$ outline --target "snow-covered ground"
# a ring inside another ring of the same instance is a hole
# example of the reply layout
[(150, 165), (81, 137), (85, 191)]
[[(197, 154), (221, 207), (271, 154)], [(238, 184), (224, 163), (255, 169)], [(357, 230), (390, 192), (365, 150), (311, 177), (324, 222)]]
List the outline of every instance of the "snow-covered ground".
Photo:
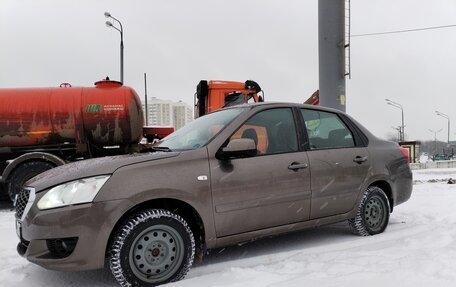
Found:
[[(320, 286), (455, 286), (456, 276), (456, 185), (448, 185), (443, 179), (456, 178), (456, 169), (414, 170), (414, 176), (417, 181), (411, 199), (403, 205), (397, 206), (391, 216), (389, 225), (385, 233), (370, 237), (360, 237), (351, 235), (345, 223), (336, 224), (268, 239), (260, 240), (240, 246), (231, 247), (212, 251), (206, 258), (204, 263), (194, 266), (185, 279), (170, 286)], [(67, 273), (46, 270), (29, 263), (15, 252), (17, 241), (12, 213), (4, 204), (0, 209), (0, 286), (32, 286), (36, 287), (73, 286), (117, 286), (109, 270)], [(440, 181), (428, 181), (435, 179)]]

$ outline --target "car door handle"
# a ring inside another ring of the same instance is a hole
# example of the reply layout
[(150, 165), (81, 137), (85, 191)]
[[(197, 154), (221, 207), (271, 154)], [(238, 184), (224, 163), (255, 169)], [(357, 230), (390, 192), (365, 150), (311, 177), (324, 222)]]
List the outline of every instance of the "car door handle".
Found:
[(304, 169), (308, 167), (308, 164), (307, 163), (301, 164), (297, 162), (294, 162), (288, 166), (288, 169), (295, 171), (298, 171), (300, 169)]
[(357, 156), (352, 160), (355, 162), (359, 164), (363, 163), (363, 162), (367, 161), (368, 157), (366, 156)]

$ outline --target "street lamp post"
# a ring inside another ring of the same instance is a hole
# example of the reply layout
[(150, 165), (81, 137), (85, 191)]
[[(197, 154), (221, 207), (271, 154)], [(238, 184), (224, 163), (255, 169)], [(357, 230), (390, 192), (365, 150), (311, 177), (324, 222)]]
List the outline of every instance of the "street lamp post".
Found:
[(401, 125), (401, 134), (400, 141), (404, 142), (403, 141), (405, 140), (404, 131), (404, 114), (402, 105), (396, 102), (392, 101), (388, 99), (385, 99), (388, 105), (390, 105), (397, 108), (401, 109), (401, 120), (402, 118)]
[(113, 25), (113, 23), (109, 21), (106, 21), (106, 26), (109, 27), (113, 28), (118, 31), (119, 31), (121, 37), (120, 46), (120, 81), (123, 85), (124, 81), (124, 53), (123, 34), (123, 27), (120, 21), (112, 16), (109, 12), (105, 12), (104, 15), (106, 18), (110, 18), (117, 22), (119, 24), (120, 28), (120, 29)]
[(450, 142), (450, 117), (447, 115), (438, 111), (435, 111), (436, 115), (446, 118), (448, 122), (448, 137), (447, 141), (449, 145)]

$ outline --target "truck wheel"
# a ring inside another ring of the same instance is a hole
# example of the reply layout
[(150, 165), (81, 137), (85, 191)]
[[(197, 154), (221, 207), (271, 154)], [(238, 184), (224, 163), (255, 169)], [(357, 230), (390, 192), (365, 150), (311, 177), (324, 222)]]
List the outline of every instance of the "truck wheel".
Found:
[(116, 233), (110, 246), (110, 267), (113, 274), (116, 279), (121, 286), (154, 286), (166, 283), (180, 280), (184, 277), (190, 268), (193, 262), (195, 254), (195, 243), (193, 234), (185, 220), (181, 217), (166, 210), (156, 209), (152, 209), (137, 213), (123, 224)]
[(33, 161), (27, 162), (21, 164), (14, 169), (9, 177), (8, 192), (11, 201), (14, 201), (16, 195), (21, 191), (22, 187), (28, 180), (37, 175), (43, 172), (55, 167), (54, 165), (48, 162), (38, 161)]
[(349, 220), (349, 224), (353, 233), (357, 235), (364, 236), (373, 235), (381, 233), (385, 230), (389, 222), (390, 208), (389, 202), (387, 196), (381, 188), (374, 186), (370, 186), (365, 192), (358, 208), (357, 214), (355, 218)]
[(4, 186), (1, 182), (0, 184), (0, 200), (9, 200), (9, 196), (6, 191), (6, 183)]

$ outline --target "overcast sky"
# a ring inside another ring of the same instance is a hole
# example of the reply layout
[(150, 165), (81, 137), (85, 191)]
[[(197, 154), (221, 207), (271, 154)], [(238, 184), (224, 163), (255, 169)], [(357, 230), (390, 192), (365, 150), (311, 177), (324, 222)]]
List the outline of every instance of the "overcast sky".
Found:
[[(104, 12), (108, 11), (124, 24), (125, 60), (125, 84), (134, 88), (142, 98), (144, 94), (143, 73), (148, 74), (148, 95), (163, 99), (192, 103), (196, 85), (202, 79), (220, 79), (240, 81), (253, 78), (265, 91), (266, 101), (304, 102), (318, 87), (318, 0), (138, 0), (132, 1), (56, 0), (0, 0), (0, 87), (38, 87), (57, 86), (64, 81), (76, 86), (92, 86), (94, 82), (108, 76), (112, 79), (119, 79), (119, 33), (105, 26)], [(386, 104), (385, 97), (404, 105), (406, 138), (410, 140), (424, 140), (434, 138), (429, 129), (442, 130), (437, 136), (444, 142), (447, 137), (447, 120), (434, 114), (437, 109), (455, 120), (450, 134), (451, 140), (456, 139), (456, 100), (454, 88), (456, 80), (456, 28), (358, 38), (351, 38), (351, 61), (352, 79), (347, 81), (347, 111), (379, 137), (386, 137), (401, 120), (400, 110)], [(380, 0), (352, 0), (352, 35), (356, 34), (456, 24), (456, 0)]]

